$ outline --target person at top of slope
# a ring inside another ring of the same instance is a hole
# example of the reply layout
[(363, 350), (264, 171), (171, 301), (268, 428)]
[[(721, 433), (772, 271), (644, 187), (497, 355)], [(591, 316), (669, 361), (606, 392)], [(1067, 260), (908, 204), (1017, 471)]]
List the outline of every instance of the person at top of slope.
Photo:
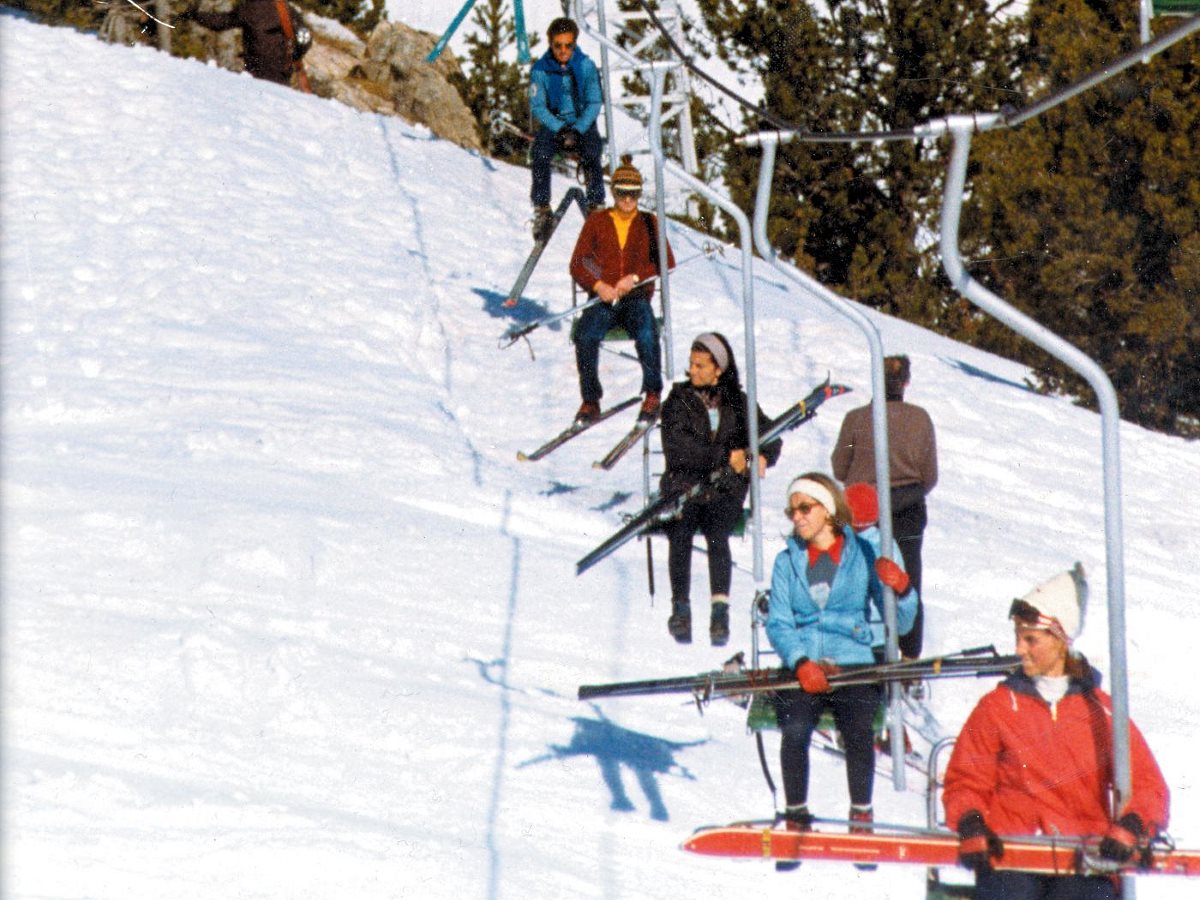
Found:
[(603, 103), (599, 72), (594, 63), (577, 45), (579, 27), (571, 18), (561, 17), (553, 20), (546, 31), (550, 49), (532, 66), (529, 92), (531, 113), (537, 124), (531, 152), (532, 181), (531, 198), (534, 209), (533, 237), (536, 242), (546, 238), (553, 218), (551, 208), (551, 163), (555, 153), (578, 153), (585, 176), (587, 201), (591, 210), (601, 209), (606, 204), (602, 162), (603, 143), (596, 123)]
[[(873, 720), (882, 696), (878, 684), (831, 687), (827, 677), (844, 665), (873, 663), (872, 634), (867, 612), (872, 604), (881, 612), (884, 583), (900, 597), (908, 591), (909, 581), (903, 569), (888, 557), (878, 557), (869, 543), (855, 535), (851, 527), (852, 517), (843, 493), (832, 478), (814, 471), (795, 478), (788, 487), (786, 513), (794, 528), (774, 562), (766, 627), (768, 639), (785, 667), (795, 671), (800, 689), (778, 692), (775, 703), (782, 738), (780, 751), (786, 806), (784, 817), (789, 828), (809, 830), (813, 818), (807, 806), (810, 740), (824, 709), (830, 708), (845, 747), (851, 823), (854, 830), (869, 830), (873, 819), (874, 741)], [(898, 628), (902, 634), (912, 627), (913, 607), (898, 606)], [(791, 863), (779, 863), (778, 868), (791, 868)]]
[(199, 0), (191, 0), (179, 14), (179, 18), (213, 31), (223, 31), (240, 27), (242, 31), (245, 69), (254, 77), (286, 85), (290, 84), (293, 76), (298, 72), (298, 62), (311, 44), (311, 33), (298, 12), (282, 0), (240, 0), (227, 12), (207, 12), (199, 9)]
[[(668, 562), (673, 605), (667, 628), (678, 643), (691, 642), (690, 582), (693, 539), (698, 529), (704, 536), (707, 550), (710, 596), (710, 642), (722, 647), (729, 639), (729, 595), (733, 564), (728, 540), (741, 516), (750, 478), (749, 417), (748, 400), (741, 387), (736, 360), (725, 336), (709, 331), (696, 337), (690, 347), (688, 379), (674, 384), (663, 406), (661, 436), (666, 468), (659, 484), (662, 496), (683, 491), (704, 480), (712, 472), (727, 464), (740, 478), (726, 478), (713, 491), (686, 502), (679, 517), (664, 526), (669, 543)], [(756, 463), (760, 476), (779, 459), (783, 442), (777, 439), (760, 448)], [(770, 420), (757, 408), (759, 432), (770, 426)]]
[[(574, 335), (576, 359), (582, 403), (576, 415), (576, 423), (587, 423), (599, 417), (603, 390), (598, 376), (600, 344), (613, 325), (622, 325), (633, 339), (641, 368), (643, 401), (639, 416), (650, 423), (658, 416), (663, 385), (658, 327), (651, 303), (654, 292), (654, 283), (643, 283), (659, 274), (659, 251), (657, 243), (657, 218), (637, 208), (643, 185), (642, 175), (626, 155), (612, 177), (614, 207), (593, 212), (587, 219), (576, 242), (570, 262), (570, 275), (590, 296), (601, 299), (581, 314)], [(676, 260), (668, 241), (667, 248), (668, 268), (673, 268)]]
[(943, 797), (947, 823), (959, 830), (961, 862), (975, 871), (977, 900), (1115, 900), (1120, 894), (1112, 878), (1085, 875), (1045, 876), (1016, 871), (995, 871), (991, 861), (1004, 855), (1003, 835), (1102, 836), (1099, 854), (1116, 862), (1129, 862), (1168, 821), (1169, 791), (1142, 733), (1130, 722), (1131, 792), (1119, 808), (1112, 809), (1112, 699), (1098, 687), (1099, 675), (1071, 645), (1082, 629), (1086, 593), (1081, 570), (1059, 574), (1012, 604), (1009, 614), (1022, 667), (981, 699), (961, 729), (947, 769)]

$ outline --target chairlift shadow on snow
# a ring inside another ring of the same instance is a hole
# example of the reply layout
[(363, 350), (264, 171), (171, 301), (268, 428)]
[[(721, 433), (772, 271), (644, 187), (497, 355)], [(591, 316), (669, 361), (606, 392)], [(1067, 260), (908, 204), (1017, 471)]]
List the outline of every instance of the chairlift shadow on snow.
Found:
[(696, 777), (676, 760), (676, 756), (685, 749), (707, 743), (707, 739), (683, 743), (665, 740), (621, 727), (609, 720), (593, 705), (597, 718), (573, 717), (575, 732), (566, 746), (550, 744), (548, 753), (519, 764), (518, 768), (546, 762), (586, 756), (594, 757), (600, 768), (601, 776), (612, 795), (611, 810), (625, 812), (637, 809), (626, 791), (622, 776), (622, 767), (631, 770), (649, 804), (651, 818), (656, 821), (669, 821), (669, 816), (659, 788), (657, 776), (675, 774), (693, 782)]
[[(513, 306), (505, 308), (504, 303), (508, 298), (508, 294), (476, 287), (471, 290), (484, 300), (483, 311), (493, 318), (504, 319), (519, 324), (526, 324), (543, 319), (551, 314), (551, 310), (543, 303), (522, 298)], [(555, 322), (544, 326), (549, 331), (559, 331), (563, 323)]]
[(607, 512), (623, 505), (633, 496), (632, 492), (624, 491), (615, 491), (612, 495), (610, 499), (596, 506), (592, 507), (593, 511), (603, 512)]
[(956, 369), (969, 376), (979, 378), (992, 383), (1011, 387), (1028, 392), (1036, 392), (1034, 388), (1027, 384), (1004, 378), (970, 364), (962, 360), (943, 356), (941, 361), (951, 367)]

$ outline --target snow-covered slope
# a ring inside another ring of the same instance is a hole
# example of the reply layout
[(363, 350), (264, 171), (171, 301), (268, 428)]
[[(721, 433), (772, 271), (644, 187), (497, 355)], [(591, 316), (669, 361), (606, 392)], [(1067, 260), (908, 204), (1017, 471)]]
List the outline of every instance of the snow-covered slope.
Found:
[[(716, 703), (700, 718), (690, 704), (659, 698), (584, 704), (574, 699), (578, 684), (707, 670), (749, 642), (750, 544), (736, 547), (734, 638), (727, 649), (676, 646), (665, 633), (665, 551), (657, 546), (659, 601), (650, 605), (640, 543), (576, 580), (573, 563), (640, 503), (642, 475), (636, 458), (605, 474), (590, 467), (619, 429), (598, 429), (538, 465), (514, 457), (563, 425), (577, 405), (573, 356), (564, 330), (536, 334), (533, 348), (496, 349), (509, 318), (567, 306), (570, 234), (557, 237), (514, 313), (499, 306), (527, 251), (527, 175), (434, 139), (428, 131), (197, 64), (0, 16), (3, 444), (3, 895), (13, 897), (489, 897), (699, 898), (732, 896), (921, 897), (923, 873), (806, 865), (798, 875), (686, 856), (676, 845), (697, 824), (768, 815), (772, 806), (738, 708)], [(880, 316), (886, 347), (914, 358), (913, 395), (938, 425), (943, 478), (933, 496), (925, 552), (929, 650), (1008, 642), (1004, 616), (1010, 598), (1080, 558), (1092, 575), (1094, 606), (1081, 646), (1102, 669), (1107, 663), (1097, 417), (1068, 403), (1023, 389), (1023, 368)], [(1194, 628), (1192, 573), (1200, 548), (1200, 460), (1193, 444), (1123, 427), (1132, 708), (1174, 788), (1174, 830), (1184, 843), (1200, 844), (1200, 801), (1191, 771), (1200, 705), (1189, 688)], [(868, 398), (863, 341), (827, 310), (805, 303), (765, 267), (756, 274), (761, 404), (777, 412), (831, 371), (858, 390), (791, 437), (764, 487), (772, 557), (786, 523), (775, 511), (791, 474), (825, 466), (843, 411)], [(717, 327), (742, 346), (739, 273), (732, 255), (689, 265), (672, 282), (677, 373), (691, 335)], [(818, 814), (842, 816), (846, 802), (841, 762), (817, 757), (813, 799)], [(881, 777), (875, 795), (879, 819), (922, 822), (920, 784), (898, 794)], [(937, 685), (934, 708), (955, 729), (985, 684)], [(603, 375), (612, 399), (637, 389), (636, 365), (607, 355)], [(1187, 896), (1187, 885), (1144, 880), (1141, 897)], [(674, 229), (676, 254), (691, 255), (703, 239)]]

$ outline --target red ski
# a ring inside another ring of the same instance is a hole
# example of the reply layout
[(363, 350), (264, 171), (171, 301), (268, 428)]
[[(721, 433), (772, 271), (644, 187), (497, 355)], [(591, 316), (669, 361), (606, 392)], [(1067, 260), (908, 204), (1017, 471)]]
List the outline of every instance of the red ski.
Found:
[[(887, 831), (877, 823), (873, 834), (816, 831), (803, 832), (789, 831), (772, 822), (747, 822), (700, 828), (681, 846), (690, 852), (713, 856), (786, 860), (823, 860), (871, 864), (902, 863), (935, 867), (956, 866), (959, 840), (953, 833)], [(1054, 875), (1110, 873), (1200, 875), (1200, 851), (1155, 846), (1143, 864), (1119, 866), (1098, 856), (1099, 839), (1032, 837), (1003, 837), (1004, 857), (993, 861), (995, 868)]]

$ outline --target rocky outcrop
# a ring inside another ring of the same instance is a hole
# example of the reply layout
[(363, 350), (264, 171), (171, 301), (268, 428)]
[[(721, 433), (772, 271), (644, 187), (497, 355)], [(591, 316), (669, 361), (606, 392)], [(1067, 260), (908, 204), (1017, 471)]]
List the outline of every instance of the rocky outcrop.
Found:
[(483, 150), (475, 120), (450, 79), (461, 74), (461, 68), (451, 52), (445, 50), (434, 64), (425, 60), (437, 41), (434, 35), (418, 31), (398, 22), (384, 22), (375, 28), (365, 44), (348, 31), (329, 28), (309, 14), (308, 19), (314, 26), (314, 45), (305, 58), (305, 64), (315, 91), (366, 111), (397, 114), (411, 121), (423, 124), (440, 137), (471, 149)]

